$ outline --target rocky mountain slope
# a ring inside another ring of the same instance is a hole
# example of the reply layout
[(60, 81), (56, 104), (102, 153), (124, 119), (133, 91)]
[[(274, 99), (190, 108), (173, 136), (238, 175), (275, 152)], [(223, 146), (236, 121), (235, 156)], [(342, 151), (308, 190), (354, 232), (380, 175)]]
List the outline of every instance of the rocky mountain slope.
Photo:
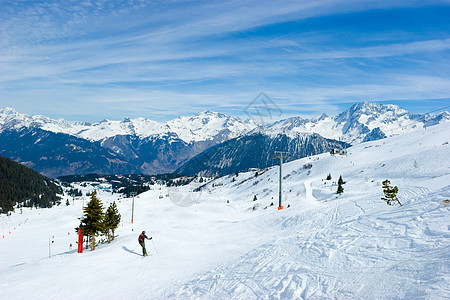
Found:
[(127, 118), (122, 121), (111, 121), (105, 120), (95, 124), (76, 122), (69, 122), (62, 119), (56, 120), (41, 116), (30, 116), (19, 113), (9, 107), (0, 111), (0, 154), (15, 160), (49, 176), (55, 177), (63, 175), (95, 173), (140, 173), (151, 174), (172, 172), (186, 161), (210, 147), (232, 138), (236, 137), (256, 127), (255, 123), (212, 112), (202, 112), (194, 116), (177, 118), (168, 122), (160, 123), (143, 118), (131, 119)]
[[(408, 132), (450, 120), (450, 113), (444, 112), (434, 116), (426, 114), (413, 114), (395, 105), (384, 105), (376, 103), (357, 103), (335, 117), (324, 115), (309, 120), (297, 116), (259, 127), (253, 121), (236, 118), (218, 113), (206, 111), (193, 116), (184, 116), (165, 122), (158, 122), (143, 118), (130, 119), (126, 118), (121, 121), (104, 120), (97, 123), (71, 122), (60, 119), (56, 120), (43, 116), (31, 116), (17, 112), (11, 108), (0, 109), (0, 154), (33, 168), (39, 172), (52, 177), (74, 174), (85, 174), (90, 172), (105, 173), (139, 173), (152, 174), (194, 170), (193, 165), (200, 161), (196, 158), (194, 163), (189, 161), (196, 156), (201, 154), (200, 164), (208, 168), (214, 164), (216, 171), (210, 173), (220, 173), (216, 167), (221, 165), (230, 172), (242, 170), (246, 167), (257, 167), (270, 165), (268, 159), (260, 156), (258, 151), (259, 162), (252, 156), (255, 149), (236, 145), (243, 157), (252, 157), (241, 164), (236, 162), (237, 156), (228, 157), (225, 153), (230, 153), (228, 141), (242, 137), (239, 141), (252, 140), (256, 133), (265, 135), (264, 142), (272, 146), (271, 151), (280, 150), (280, 136), (285, 136), (292, 144), (293, 155), (298, 158), (305, 154), (310, 155), (319, 153), (296, 148), (300, 143), (298, 137), (314, 134), (318, 134), (327, 139), (338, 140), (353, 144), (378, 139)], [(214, 158), (223, 157), (210, 163), (206, 163), (205, 156), (211, 157), (212, 149), (220, 151)], [(323, 146), (314, 148), (318, 151), (328, 151), (330, 147)], [(210, 148), (225, 143), (218, 148)], [(202, 155), (202, 151), (209, 151)]]
[(206, 176), (220, 176), (237, 172), (245, 171), (251, 168), (257, 168), (261, 169), (275, 165), (280, 162), (273, 157), (275, 151), (282, 151), (286, 152), (290, 155), (285, 161), (293, 160), (326, 152), (330, 152), (333, 149), (344, 149), (350, 145), (346, 143), (324, 138), (317, 134), (296, 134), (295, 136), (283, 134), (273, 136), (263, 133), (253, 133), (230, 140), (208, 149), (192, 159), (175, 172), (189, 175), (200, 174)]

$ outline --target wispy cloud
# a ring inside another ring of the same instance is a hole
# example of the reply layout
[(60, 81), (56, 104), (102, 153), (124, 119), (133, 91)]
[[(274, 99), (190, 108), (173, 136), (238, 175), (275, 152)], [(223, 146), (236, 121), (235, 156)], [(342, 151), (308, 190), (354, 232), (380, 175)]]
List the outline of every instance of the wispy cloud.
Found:
[[(439, 20), (450, 10), (448, 3), (437, 1), (347, 1), (345, 6), (338, 0), (306, 1), (286, 1), (281, 4), (275, 1), (129, 1), (12, 1), (0, 4), (0, 106), (9, 105), (28, 113), (51, 113), (71, 119), (84, 115), (88, 120), (138, 115), (142, 113), (162, 119), (189, 112), (210, 109), (238, 115), (261, 90), (266, 91), (279, 102), (286, 112), (304, 114), (333, 113), (344, 103), (359, 101), (380, 101), (392, 99), (436, 99), (450, 96), (449, 86), (450, 26)], [(424, 17), (416, 20), (407, 19), (409, 13)]]

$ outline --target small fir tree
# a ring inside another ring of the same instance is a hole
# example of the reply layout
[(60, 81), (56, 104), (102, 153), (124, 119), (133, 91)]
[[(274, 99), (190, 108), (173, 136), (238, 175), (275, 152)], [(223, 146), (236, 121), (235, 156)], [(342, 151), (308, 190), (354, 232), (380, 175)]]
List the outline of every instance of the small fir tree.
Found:
[(398, 187), (396, 186), (390, 186), (390, 182), (387, 178), (386, 180), (382, 182), (383, 191), (384, 195), (384, 197), (380, 198), (385, 201), (389, 205), (394, 205), (395, 201), (396, 202), (402, 206), (402, 205), (398, 199), (397, 196), (398, 191)]
[(331, 173), (329, 173), (326, 178), (326, 180), (331, 180), (332, 178)]
[(103, 206), (101, 202), (97, 197), (96, 193), (94, 191), (91, 195), (91, 199), (87, 205), (87, 206), (83, 208), (84, 216), (79, 228), (83, 229), (86, 235), (90, 236), (91, 244), (91, 250), (95, 250), (95, 236), (104, 230), (104, 224), (103, 220), (104, 216), (103, 210)]
[(342, 176), (340, 176), (338, 181), (338, 185), (337, 194), (342, 194), (344, 191), (344, 189), (342, 185), (345, 184), (345, 183), (342, 178)]
[(257, 196), (255, 195), (254, 194), (253, 201), (256, 201), (257, 200)]
[[(117, 229), (119, 224), (120, 224), (121, 217), (120, 213), (119, 213), (116, 205), (113, 201), (107, 209), (104, 220), (105, 229), (107, 233), (108, 241), (109, 242), (114, 239), (114, 233), (115, 229)], [(112, 237), (110, 233), (110, 232), (112, 232)]]

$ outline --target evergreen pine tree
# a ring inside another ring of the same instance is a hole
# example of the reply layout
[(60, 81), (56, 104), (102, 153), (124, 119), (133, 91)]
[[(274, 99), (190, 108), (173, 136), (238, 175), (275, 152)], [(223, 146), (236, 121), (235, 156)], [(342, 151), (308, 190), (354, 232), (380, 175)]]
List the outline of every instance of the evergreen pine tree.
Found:
[[(113, 201), (108, 208), (106, 212), (104, 222), (106, 232), (107, 230), (108, 242), (115, 239), (114, 238), (114, 232), (117, 228), (120, 222), (121, 218), (120, 212), (119, 214), (116, 204)], [(112, 236), (111, 238), (110, 231), (112, 232)]]
[(100, 232), (104, 231), (104, 224), (103, 219), (104, 215), (103, 210), (103, 206), (101, 202), (97, 197), (96, 193), (94, 191), (91, 195), (91, 199), (87, 205), (84, 209), (83, 207), (84, 217), (79, 227), (84, 230), (85, 235), (89, 235), (91, 238), (91, 250), (95, 250), (95, 236)]
[(342, 185), (345, 184), (345, 183), (342, 178), (342, 176), (340, 176), (338, 181), (338, 185), (337, 194), (342, 194), (344, 191), (344, 189)]
[(329, 173), (326, 178), (326, 180), (331, 180), (332, 178), (331, 173)]
[(255, 194), (253, 200), (254, 201), (258, 200), (257, 199), (257, 196)]
[(394, 202), (398, 202), (402, 207), (402, 205), (398, 199), (397, 196), (398, 191), (398, 187), (396, 186), (390, 186), (390, 182), (387, 178), (386, 180), (382, 182), (384, 197), (380, 198), (383, 200), (389, 205), (394, 205)]

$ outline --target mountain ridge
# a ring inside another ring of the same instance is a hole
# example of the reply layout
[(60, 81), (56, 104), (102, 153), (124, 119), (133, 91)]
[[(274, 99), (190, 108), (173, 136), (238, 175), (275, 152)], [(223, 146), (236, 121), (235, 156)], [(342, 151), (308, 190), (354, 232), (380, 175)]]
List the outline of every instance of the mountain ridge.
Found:
[(440, 122), (450, 120), (450, 114), (445, 111), (437, 115), (421, 114), (414, 114), (407, 111), (396, 105), (364, 102), (360, 102), (353, 105), (348, 109), (333, 117), (323, 114), (315, 118), (309, 119), (304, 119), (300, 117), (293, 117), (275, 122), (267, 127), (268, 132), (290, 131), (291, 133), (304, 132), (312, 132), (320, 134), (324, 137), (343, 141), (354, 144), (362, 142), (368, 133), (377, 128), (388, 137), (398, 134), (410, 132), (417, 129), (436, 124)]
[[(353, 144), (409, 132), (421, 128), (450, 120), (450, 113), (444, 112), (433, 116), (426, 114), (413, 114), (395, 105), (362, 102), (355, 104), (333, 118), (324, 114), (311, 119), (304, 119), (300, 117), (293, 117), (265, 125), (215, 112), (204, 111), (191, 116), (182, 116), (166, 122), (158, 122), (140, 117), (135, 119), (125, 118), (121, 121), (104, 120), (97, 123), (64, 121), (64, 119), (52, 119), (41, 115), (33, 116), (19, 113), (12, 108), (0, 109), (0, 154), (31, 167), (47, 176), (56, 177), (63, 175), (82, 174), (86, 172), (111, 173), (116, 172), (152, 174), (173, 172), (181, 168), (193, 158), (212, 147), (236, 138), (261, 132), (274, 144), (280, 134), (285, 135), (293, 142), (298, 135), (317, 134), (324, 138)], [(49, 157), (48, 152), (54, 154)]]
[(334, 149), (344, 149), (350, 145), (345, 143), (325, 138), (315, 133), (298, 133), (294, 136), (280, 133), (275, 136), (261, 132), (249, 134), (229, 140), (208, 149), (191, 159), (175, 172), (180, 174), (193, 175), (199, 174), (203, 176), (221, 176), (238, 172), (246, 171), (252, 168), (263, 169), (278, 164), (277, 160), (273, 158), (274, 151), (282, 151), (287, 152), (290, 156), (284, 161), (289, 161), (330, 151)]
[[(7, 107), (0, 110), (0, 131), (6, 129), (19, 129), (24, 127), (31, 128), (39, 128), (56, 133), (63, 133), (86, 139), (92, 141), (100, 141), (118, 135), (133, 135), (145, 138), (152, 136), (159, 135), (163, 136), (174, 132), (179, 138), (188, 143), (196, 141), (212, 140), (222, 129), (226, 128), (230, 130), (231, 137), (235, 137), (250, 129), (256, 128), (256, 124), (250, 120), (245, 120), (215, 112), (207, 111), (203, 111), (191, 116), (181, 116), (166, 122), (158, 122), (143, 117), (133, 118), (126, 117), (121, 121), (111, 120), (105, 119), (96, 123), (67, 121), (63, 119), (53, 119), (40, 115), (31, 116), (26, 114), (19, 113), (13, 108)], [(186, 128), (186, 124), (191, 125)]]
[(105, 119), (96, 123), (67, 121), (63, 119), (53, 119), (40, 115), (31, 116), (19, 113), (12, 108), (7, 107), (0, 110), (0, 132), (5, 129), (18, 129), (22, 127), (38, 127), (44, 130), (71, 135), (93, 141), (101, 141), (119, 135), (130, 135), (145, 138), (152, 136), (171, 137), (176, 137), (187, 143), (212, 140), (224, 129), (229, 129), (227, 138), (231, 139), (250, 132), (263, 130), (268, 133), (281, 133), (287, 131), (317, 133), (327, 138), (338, 139), (351, 143), (360, 142), (364, 139), (365, 135), (377, 127), (388, 136), (397, 134), (407, 128), (406, 132), (425, 126), (431, 126), (445, 120), (450, 120), (450, 114), (446, 111), (433, 116), (428, 114), (413, 114), (396, 105), (364, 102), (359, 102), (334, 117), (329, 116), (324, 113), (316, 117), (309, 119), (294, 117), (283, 119), (267, 125), (259, 125), (250, 119), (246, 120), (216, 112), (206, 110), (190, 116), (181, 116), (165, 122), (158, 122), (143, 117), (133, 118), (126, 117), (121, 121), (117, 121)]

